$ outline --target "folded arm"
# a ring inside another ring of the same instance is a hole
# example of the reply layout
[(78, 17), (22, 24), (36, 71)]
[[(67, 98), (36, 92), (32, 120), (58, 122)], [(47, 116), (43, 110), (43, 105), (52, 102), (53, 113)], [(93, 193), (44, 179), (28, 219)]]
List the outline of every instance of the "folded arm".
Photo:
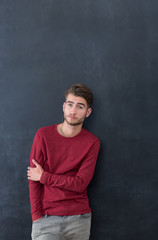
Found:
[(36, 166), (36, 168), (29, 168), (28, 171), (28, 178), (33, 181), (40, 181), (41, 184), (45, 184), (54, 187), (58, 187), (58, 188), (76, 192), (81, 193), (85, 191), (93, 176), (95, 168), (97, 158), (100, 146), (100, 145), (99, 141), (96, 141), (91, 147), (85, 158), (82, 163), (79, 170), (76, 175), (72, 176), (64, 175), (58, 175), (54, 174), (44, 171), (40, 165), (35, 161), (33, 162)]

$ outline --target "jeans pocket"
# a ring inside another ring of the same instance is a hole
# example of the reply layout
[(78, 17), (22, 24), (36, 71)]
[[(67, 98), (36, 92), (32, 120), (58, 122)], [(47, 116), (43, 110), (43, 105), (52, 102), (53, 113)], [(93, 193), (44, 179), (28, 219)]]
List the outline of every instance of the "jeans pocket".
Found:
[(36, 239), (39, 235), (40, 237), (42, 224), (43, 217), (37, 220), (32, 223), (32, 230), (31, 237), (32, 235), (32, 240)]

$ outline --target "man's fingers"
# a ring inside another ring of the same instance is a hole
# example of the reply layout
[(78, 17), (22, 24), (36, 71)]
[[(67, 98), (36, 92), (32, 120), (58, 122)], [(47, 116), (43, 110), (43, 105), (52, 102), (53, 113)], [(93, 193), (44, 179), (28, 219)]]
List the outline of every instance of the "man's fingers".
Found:
[(32, 161), (36, 167), (39, 167), (40, 166), (36, 161), (35, 159), (32, 159)]
[(30, 174), (30, 168), (28, 166), (27, 175), (28, 177)]
[(27, 175), (28, 179), (32, 180), (33, 181), (39, 181), (42, 174), (44, 170), (43, 169), (40, 165), (40, 164), (37, 163), (35, 159), (32, 159), (32, 161), (35, 166), (36, 167), (32, 167), (28, 166)]
[(27, 177), (29, 180), (30, 176), (30, 171), (28, 169), (27, 173)]

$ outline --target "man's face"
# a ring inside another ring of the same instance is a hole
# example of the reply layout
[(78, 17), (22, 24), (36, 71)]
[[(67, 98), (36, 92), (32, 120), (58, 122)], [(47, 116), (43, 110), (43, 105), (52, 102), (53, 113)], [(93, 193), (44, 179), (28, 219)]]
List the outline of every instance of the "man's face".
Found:
[(93, 109), (89, 108), (85, 99), (81, 97), (74, 96), (73, 94), (69, 94), (67, 97), (67, 98), (63, 105), (64, 118), (67, 123), (74, 126), (77, 125), (79, 125), (83, 123), (85, 118), (89, 116), (92, 110)]

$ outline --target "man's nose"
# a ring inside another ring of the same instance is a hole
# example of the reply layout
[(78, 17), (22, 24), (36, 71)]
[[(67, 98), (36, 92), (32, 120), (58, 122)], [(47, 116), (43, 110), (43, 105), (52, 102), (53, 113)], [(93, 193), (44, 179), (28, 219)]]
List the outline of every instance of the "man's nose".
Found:
[(71, 114), (76, 114), (77, 110), (77, 107), (75, 106), (74, 105), (71, 109)]

